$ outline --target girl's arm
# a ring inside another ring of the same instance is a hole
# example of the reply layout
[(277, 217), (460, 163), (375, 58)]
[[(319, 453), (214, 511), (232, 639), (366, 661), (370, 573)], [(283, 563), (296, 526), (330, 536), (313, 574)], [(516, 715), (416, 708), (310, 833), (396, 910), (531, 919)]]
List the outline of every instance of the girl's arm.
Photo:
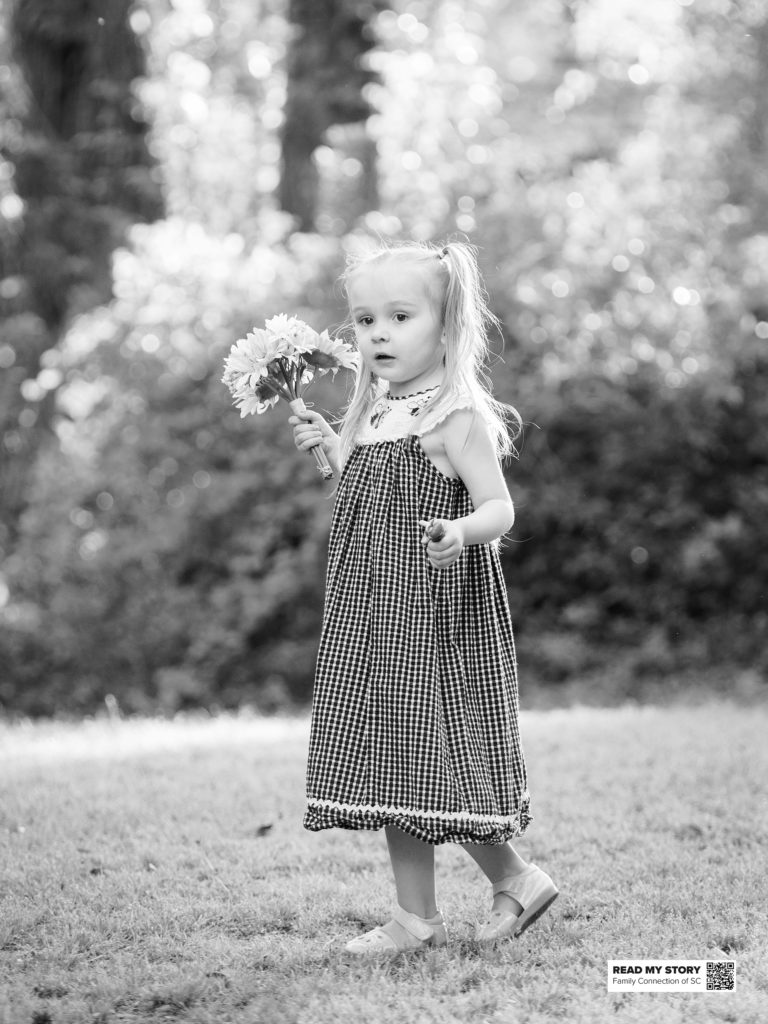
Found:
[(470, 515), (453, 520), (441, 520), (445, 529), (445, 534), (440, 541), (423, 540), (432, 564), (439, 568), (449, 565), (458, 558), (464, 545), (488, 543), (504, 535), (513, 525), (515, 513), (490, 434), (481, 417), (470, 410), (458, 410), (446, 419), (441, 431), (441, 440), (449, 462), (468, 490), (474, 509)]
[(289, 423), (293, 425), (295, 446), (300, 450), (306, 451), (319, 444), (322, 446), (331, 464), (337, 475), (341, 472), (340, 457), (340, 440), (338, 436), (322, 415), (312, 410), (307, 410), (301, 413), (294, 413), (289, 419)]

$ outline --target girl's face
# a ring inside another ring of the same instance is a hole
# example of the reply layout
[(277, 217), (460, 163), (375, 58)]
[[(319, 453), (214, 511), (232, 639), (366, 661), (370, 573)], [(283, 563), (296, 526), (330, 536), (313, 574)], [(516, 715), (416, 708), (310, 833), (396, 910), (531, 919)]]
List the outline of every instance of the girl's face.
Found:
[(442, 333), (440, 314), (431, 295), (424, 270), (418, 267), (399, 264), (394, 260), (386, 260), (372, 266), (363, 267), (354, 272), (348, 280), (347, 291), (360, 354), (367, 368), (377, 376), (389, 382), (389, 392), (395, 397), (410, 394), (440, 383), (444, 376)]

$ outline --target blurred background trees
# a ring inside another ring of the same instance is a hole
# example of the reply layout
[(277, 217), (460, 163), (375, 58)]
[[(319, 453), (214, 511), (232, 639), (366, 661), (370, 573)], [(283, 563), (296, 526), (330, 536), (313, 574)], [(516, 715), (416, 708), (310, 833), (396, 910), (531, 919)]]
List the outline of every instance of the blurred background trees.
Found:
[(99, 16), (71, 0), (27, 0), (8, 8), (3, 26), (5, 36), (4, 93), (2, 103), (4, 213), (0, 254), (3, 382), (0, 415), (0, 520), (5, 531), (0, 539), (12, 542), (27, 501), (28, 482), (35, 460), (56, 415), (56, 394), (62, 381), (55, 350), (71, 314), (111, 298), (110, 257), (132, 219), (152, 219), (162, 212), (162, 195), (152, 178), (151, 163), (144, 141), (146, 125), (132, 114), (132, 83), (144, 70), (144, 54), (127, 22), (128, 0), (111, 0), (98, 6)]
[[(93, 711), (109, 692), (130, 712), (254, 704), (266, 710), (308, 702), (318, 638), (332, 492), (292, 445), (285, 409), (241, 421), (220, 381), (222, 358), (235, 338), (276, 311), (296, 314), (319, 328), (343, 321), (343, 300), (336, 283), (346, 252), (379, 239), (466, 237), (478, 245), (493, 307), (504, 323), (492, 369), (497, 395), (517, 405), (527, 425), (519, 459), (506, 469), (519, 518), (503, 557), (519, 642), (525, 700), (621, 699), (687, 683), (755, 696), (765, 686), (768, 570), (768, 14), (761, 0), (595, 0), (384, 2), (254, 0), (4, 0), (0, 36), (0, 709), (29, 714)], [(315, 405), (335, 416), (347, 398), (340, 383), (317, 385)]]

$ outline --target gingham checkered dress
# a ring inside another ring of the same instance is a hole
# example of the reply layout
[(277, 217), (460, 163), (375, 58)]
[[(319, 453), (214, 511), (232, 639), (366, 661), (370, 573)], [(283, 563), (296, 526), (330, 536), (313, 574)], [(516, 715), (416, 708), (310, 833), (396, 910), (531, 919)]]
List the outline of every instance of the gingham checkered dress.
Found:
[[(332, 522), (323, 627), (316, 674), (307, 776), (306, 828), (378, 829), (389, 823), (429, 843), (501, 843), (524, 832), (530, 820), (525, 766), (518, 730), (518, 700), (514, 644), (504, 582), (495, 544), (467, 546), (457, 561), (441, 571), (431, 566), (420, 542), (419, 520), (459, 518), (473, 511), (469, 495), (462, 482), (443, 475), (425, 454), (418, 436), (403, 421), (401, 435), (381, 441), (372, 426), (352, 452), (341, 475)], [(409, 412), (391, 402), (383, 410), (403, 419)]]

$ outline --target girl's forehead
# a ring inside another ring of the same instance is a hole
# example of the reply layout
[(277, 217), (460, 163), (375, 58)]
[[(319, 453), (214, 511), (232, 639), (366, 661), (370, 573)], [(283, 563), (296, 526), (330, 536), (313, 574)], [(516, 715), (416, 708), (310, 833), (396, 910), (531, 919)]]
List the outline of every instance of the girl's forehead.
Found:
[(393, 260), (387, 260), (380, 263), (361, 267), (352, 272), (347, 281), (347, 294), (351, 305), (382, 303), (401, 301), (420, 302), (432, 299), (428, 271), (414, 263), (398, 263)]

